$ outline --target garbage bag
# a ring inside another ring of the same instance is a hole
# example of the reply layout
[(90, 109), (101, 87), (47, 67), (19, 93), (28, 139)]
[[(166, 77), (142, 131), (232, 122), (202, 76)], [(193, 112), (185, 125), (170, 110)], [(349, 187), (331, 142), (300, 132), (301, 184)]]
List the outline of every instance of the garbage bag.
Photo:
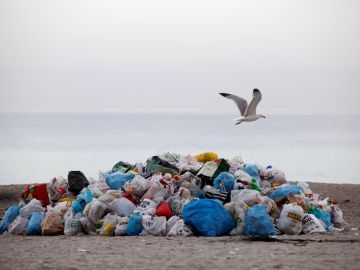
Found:
[(231, 201), (235, 202), (240, 200), (250, 206), (257, 204), (261, 202), (261, 196), (260, 192), (256, 190), (247, 189), (243, 189), (241, 190), (235, 190), (231, 191)]
[(173, 194), (173, 190), (174, 191), (172, 186), (167, 184), (165, 181), (161, 180), (152, 184), (150, 187), (142, 197), (141, 200), (148, 199), (158, 202), (165, 200), (170, 197)]
[(236, 225), (236, 227), (230, 231), (229, 235), (242, 235), (244, 234), (245, 226), (245, 210), (249, 208), (244, 202), (240, 201), (236, 202), (231, 202), (224, 205), (224, 206), (229, 212), (232, 216)]
[(134, 178), (134, 174), (128, 173), (124, 173), (117, 171), (119, 172), (109, 173), (105, 173), (101, 172), (101, 178), (102, 176), (105, 180), (107, 185), (113, 190), (117, 190), (121, 188), (125, 185), (126, 182), (128, 182)]
[(148, 215), (144, 215), (142, 219), (142, 225), (143, 229), (141, 233), (141, 235), (146, 236), (144, 235), (164, 236), (166, 233), (166, 226), (167, 224), (166, 217), (162, 216), (161, 217)]
[(131, 201), (126, 198), (122, 198), (118, 199), (115, 199), (110, 205), (110, 207), (113, 213), (114, 213), (118, 216), (123, 217), (129, 217), (133, 212), (136, 208), (136, 207)]
[(159, 202), (161, 203), (157, 206), (156, 213), (157, 216), (164, 216), (167, 218), (165, 219), (170, 219), (173, 215), (172, 209), (171, 208), (168, 202)]
[(146, 169), (146, 174), (145, 178), (147, 178), (153, 174), (156, 173), (163, 173), (161, 174), (169, 173), (174, 176), (179, 174), (179, 169), (173, 164), (167, 161), (163, 160), (159, 157), (158, 156), (154, 156), (147, 160)]
[(279, 216), (279, 210), (274, 200), (273, 200), (266, 196), (261, 196), (260, 199), (260, 204), (262, 204), (266, 209), (269, 214), (272, 218), (278, 218)]
[(78, 195), (83, 189), (89, 185), (89, 182), (85, 175), (80, 171), (70, 171), (68, 174), (68, 179), (69, 191), (74, 193), (74, 195)]
[(343, 218), (343, 213), (339, 206), (336, 204), (332, 206), (331, 215), (331, 221), (333, 224), (335, 228), (343, 229), (345, 228), (347, 224), (345, 220)]
[(129, 218), (127, 217), (119, 217), (117, 218), (118, 222), (115, 229), (115, 236), (123, 236), (127, 235), (127, 229)]
[(26, 189), (25, 190), (21, 195), (21, 199), (25, 204), (29, 203), (32, 199), (36, 199), (40, 201), (42, 206), (45, 206), (49, 205), (49, 198), (47, 190), (46, 184), (36, 184), (34, 185), (27, 185)]
[(189, 190), (192, 196), (196, 196), (199, 192), (201, 188), (201, 179), (190, 172), (186, 172), (180, 176), (180, 187), (183, 187)]
[(226, 191), (222, 191), (218, 190), (213, 187), (209, 185), (206, 185), (203, 190), (204, 190), (204, 197), (208, 199), (214, 199), (218, 200), (222, 202), (228, 201), (229, 199), (229, 193)]
[(14, 221), (10, 224), (8, 228), (8, 232), (11, 234), (18, 235), (24, 234), (25, 232), (25, 230), (29, 223), (29, 221), (27, 217), (23, 217), (19, 215), (19, 216), (16, 217)]
[(302, 231), (304, 234), (313, 233), (323, 232), (327, 231), (325, 229), (319, 220), (319, 219), (316, 218), (315, 215), (311, 214), (304, 214), (304, 216), (302, 222)]
[(233, 219), (230, 214), (223, 206), (221, 203), (215, 200), (207, 199), (202, 199), (189, 202), (183, 208), (183, 213), (182, 211), (183, 218), (186, 224), (190, 226), (198, 233), (203, 236), (220, 236), (228, 234), (235, 226)]
[(302, 208), (295, 203), (291, 203), (283, 206), (283, 208), (280, 214), (280, 217), (276, 225), (276, 226), (279, 230), (285, 234), (294, 235), (300, 234), (302, 230), (302, 220), (304, 217), (304, 212)]
[(257, 166), (249, 164), (248, 163), (245, 167), (245, 172), (253, 178), (256, 179), (258, 185), (260, 185), (260, 171)]
[(202, 167), (202, 163), (197, 162), (197, 161), (193, 156), (189, 155), (185, 156), (182, 156), (177, 164), (178, 168), (179, 168), (180, 172), (186, 172), (197, 173), (200, 169)]
[(134, 211), (134, 213), (139, 213), (140, 215), (144, 215), (148, 214), (153, 213), (155, 214), (157, 205), (157, 203), (150, 199), (146, 198), (138, 205)]
[(44, 212), (45, 210), (46, 209), (42, 207), (42, 203), (38, 200), (36, 199), (32, 199), (27, 205), (23, 206), (20, 210), (20, 216), (27, 218), (32, 214), (30, 213), (37, 212)]
[(178, 218), (180, 217), (175, 215), (173, 216), (169, 219), (167, 221), (166, 230), (166, 234), (168, 234), (170, 230), (177, 222), (180, 218)]
[(212, 152), (203, 152), (205, 153), (201, 153), (196, 155), (195, 156), (196, 161), (204, 163), (218, 159), (218, 155), (216, 153)]
[(126, 162), (120, 161), (114, 165), (112, 169), (112, 172), (121, 172), (125, 173), (129, 171), (130, 169), (131, 171), (132, 166), (131, 164)]
[(64, 197), (68, 190), (68, 185), (67, 180), (60, 176), (58, 177), (54, 177), (50, 182), (48, 185), (49, 195), (51, 203), (55, 203), (59, 201), (62, 197)]
[(20, 213), (20, 207), (16, 205), (11, 205), (6, 211), (4, 216), (0, 224), (0, 234), (1, 234), (8, 230), (9, 225), (13, 222)]
[(290, 195), (299, 194), (303, 192), (303, 188), (297, 185), (289, 185), (285, 184), (281, 186), (280, 186), (276, 189), (270, 194), (270, 198), (272, 199), (277, 203), (281, 202), (284, 199), (288, 196)]
[(74, 213), (78, 213), (83, 211), (86, 205), (92, 201), (93, 200), (93, 196), (91, 192), (88, 188), (85, 188), (77, 197), (75, 201), (73, 202), (71, 206), (73, 210)]
[(249, 236), (259, 236), (263, 237), (273, 235), (275, 235), (276, 232), (272, 221), (264, 206), (260, 204), (256, 204), (256, 205), (251, 206), (247, 211), (245, 215), (245, 234)]
[(233, 189), (235, 181), (235, 177), (230, 173), (226, 172), (221, 172), (214, 180), (214, 188), (215, 188), (222, 191), (231, 192)]
[(145, 178), (140, 175), (135, 175), (133, 179), (126, 183), (125, 183), (123, 187), (125, 191), (131, 194), (133, 194), (140, 197), (144, 195), (144, 194), (148, 189), (150, 185), (150, 183)]
[(64, 230), (64, 234), (67, 236), (72, 236), (76, 235), (81, 232), (81, 225), (80, 218), (81, 218), (79, 214), (75, 215), (74, 214), (72, 211), (71, 207), (68, 211), (69, 212), (70, 212), (68, 217), (66, 218), (65, 223)]
[(171, 228), (167, 234), (167, 236), (184, 236), (184, 237), (188, 236), (192, 236), (193, 234), (193, 233), (190, 227), (186, 225), (183, 219), (179, 219)]
[(325, 229), (328, 230), (332, 226), (331, 221), (331, 217), (329, 213), (325, 210), (324, 210), (317, 208), (309, 206), (308, 209), (308, 213), (316, 215), (315, 216), (315, 217), (322, 221), (324, 224)]
[(143, 229), (142, 224), (142, 217), (140, 214), (136, 213), (132, 215), (131, 215), (128, 222), (127, 231), (127, 235), (130, 236), (135, 236), (140, 234)]
[(28, 225), (26, 229), (26, 234), (29, 235), (41, 235), (41, 223), (44, 218), (44, 213), (40, 212), (33, 212), (30, 217), (30, 220)]
[(99, 231), (99, 235), (102, 236), (114, 236), (115, 229), (117, 224), (117, 219), (116, 215), (108, 214), (104, 217), (102, 226)]
[(110, 207), (109, 204), (99, 199), (94, 199), (93, 201), (88, 204), (85, 208), (83, 212), (84, 216), (89, 218), (90, 221), (94, 224), (95, 224), (101, 219), (110, 211)]
[(206, 185), (211, 185), (213, 184), (213, 180), (222, 172), (228, 172), (230, 167), (230, 166), (225, 159), (217, 159), (219, 160), (206, 162), (204, 165), (197, 174), (198, 177), (200, 177), (202, 182), (201, 185), (203, 187)]
[(54, 211), (49, 211), (51, 212), (47, 212), (41, 224), (42, 234), (43, 235), (58, 235), (63, 234), (64, 228), (62, 221), (62, 216), (56, 212)]

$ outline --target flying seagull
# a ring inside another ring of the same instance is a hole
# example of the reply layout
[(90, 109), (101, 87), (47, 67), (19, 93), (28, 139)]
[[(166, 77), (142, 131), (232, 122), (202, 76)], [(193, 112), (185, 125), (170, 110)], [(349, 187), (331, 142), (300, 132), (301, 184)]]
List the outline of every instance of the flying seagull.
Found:
[(234, 119), (236, 121), (235, 125), (239, 124), (242, 122), (248, 122), (255, 121), (260, 118), (266, 118), (264, 115), (260, 114), (256, 114), (256, 108), (262, 98), (262, 94), (259, 90), (255, 88), (253, 91), (253, 97), (249, 105), (248, 105), (246, 100), (238, 96), (226, 93), (218, 93), (221, 95), (229, 99), (233, 100), (236, 104), (241, 113), (241, 117)]

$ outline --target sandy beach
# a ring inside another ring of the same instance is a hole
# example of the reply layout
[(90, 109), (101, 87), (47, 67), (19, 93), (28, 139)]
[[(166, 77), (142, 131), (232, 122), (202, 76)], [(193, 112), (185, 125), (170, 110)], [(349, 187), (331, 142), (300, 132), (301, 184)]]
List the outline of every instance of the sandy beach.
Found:
[[(244, 237), (220, 237), (216, 238), (196, 237), (181, 238), (159, 237), (102, 237), (92, 236), (70, 237), (61, 236), (45, 237), (2, 235), (0, 241), (2, 252), (0, 259), (0, 269), (113, 269), (117, 268), (138, 269), (250, 269), (360, 269), (360, 230), (354, 230), (360, 226), (360, 204), (359, 199), (360, 185), (311, 183), (310, 187), (315, 192), (320, 193), (323, 198), (328, 196), (338, 201), (344, 213), (345, 220), (349, 223), (349, 228), (341, 234), (318, 234), (294, 236), (280, 236), (270, 241), (254, 241)], [(0, 208), (3, 216), (3, 210), (16, 201), (25, 185), (0, 186)]]

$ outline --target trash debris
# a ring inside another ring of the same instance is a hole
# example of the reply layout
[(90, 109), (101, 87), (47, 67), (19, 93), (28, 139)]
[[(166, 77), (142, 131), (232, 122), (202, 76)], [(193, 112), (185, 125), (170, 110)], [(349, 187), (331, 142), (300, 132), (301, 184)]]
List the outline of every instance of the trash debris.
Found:
[[(99, 173), (99, 179), (88, 178), (80, 171), (70, 171), (67, 179), (60, 176), (52, 178), (47, 185), (43, 184), (28, 185), (26, 189), (21, 195), (19, 206), (13, 205), (8, 208), (0, 224), (0, 234), (6, 232), (17, 235), (25, 234), (32, 235), (61, 235), (72, 236), (86, 234), (105, 236), (144, 236), (148, 235), (173, 237), (198, 235), (203, 236), (244, 235), (252, 237), (272, 237), (277, 234), (305, 234), (327, 232), (340, 233), (348, 226), (343, 217), (343, 213), (336, 201), (326, 198), (320, 198), (319, 194), (313, 193), (307, 183), (290, 184), (287, 180), (284, 172), (270, 165), (266, 167), (258, 164), (247, 164), (238, 156), (229, 159), (225, 159), (212, 152), (206, 152), (195, 155), (183, 155), (170, 152), (150, 157), (146, 162), (133, 164), (121, 160), (107, 170)], [(77, 249), (81, 252), (90, 252), (90, 250)], [(359, 228), (349, 228), (355, 232)]]

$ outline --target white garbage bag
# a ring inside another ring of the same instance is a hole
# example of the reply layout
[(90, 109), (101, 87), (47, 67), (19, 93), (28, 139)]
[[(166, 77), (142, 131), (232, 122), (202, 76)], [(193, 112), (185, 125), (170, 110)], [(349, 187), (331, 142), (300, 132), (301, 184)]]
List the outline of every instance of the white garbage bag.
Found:
[(133, 194), (140, 197), (144, 195), (144, 194), (148, 189), (150, 185), (150, 184), (147, 179), (146, 179), (140, 175), (135, 175), (133, 179), (129, 182), (125, 183), (125, 184), (123, 187), (125, 191), (131, 194)]
[(302, 230), (303, 224), (302, 226), (302, 221), (304, 217), (304, 212), (303, 208), (299, 206), (295, 203), (291, 203), (283, 206), (283, 208), (280, 214), (280, 217), (276, 225), (276, 226), (279, 230), (285, 234), (294, 235), (300, 234)]
[(149, 215), (144, 215), (142, 219), (143, 230), (141, 234), (145, 236), (145, 235), (164, 236), (166, 233), (166, 226), (167, 224), (166, 217), (162, 216), (161, 217)]
[(19, 215), (20, 216), (17, 216), (15, 220), (9, 225), (8, 232), (11, 234), (18, 235), (25, 234), (26, 227), (27, 227), (29, 223), (29, 219), (27, 217), (23, 217)]
[(121, 217), (130, 217), (130, 216), (136, 208), (136, 207), (133, 202), (132, 202), (126, 198), (122, 197), (124, 198), (116, 199), (110, 204), (111, 211), (117, 215)]
[(305, 234), (311, 233), (326, 232), (326, 231), (319, 219), (316, 218), (315, 215), (311, 214), (305, 214), (303, 219), (302, 222), (302, 232)]
[(36, 199), (32, 199), (30, 202), (20, 209), (20, 216), (26, 218), (27, 218), (32, 214), (30, 213), (37, 212), (44, 212), (45, 210), (45, 208), (43, 208), (41, 203), (40, 201)]
[(184, 223), (183, 219), (179, 219), (175, 224), (176, 225), (172, 226), (170, 230), (167, 234), (167, 236), (192, 236), (193, 234), (191, 228)]
[(256, 190), (247, 189), (244, 189), (240, 190), (232, 190), (231, 193), (231, 201), (236, 202), (240, 200), (247, 204), (248, 206), (252, 206), (261, 202), (261, 196), (260, 192)]
[(118, 222), (115, 229), (115, 236), (126, 236), (127, 234), (127, 227), (129, 219), (128, 217), (118, 217), (117, 220)]

